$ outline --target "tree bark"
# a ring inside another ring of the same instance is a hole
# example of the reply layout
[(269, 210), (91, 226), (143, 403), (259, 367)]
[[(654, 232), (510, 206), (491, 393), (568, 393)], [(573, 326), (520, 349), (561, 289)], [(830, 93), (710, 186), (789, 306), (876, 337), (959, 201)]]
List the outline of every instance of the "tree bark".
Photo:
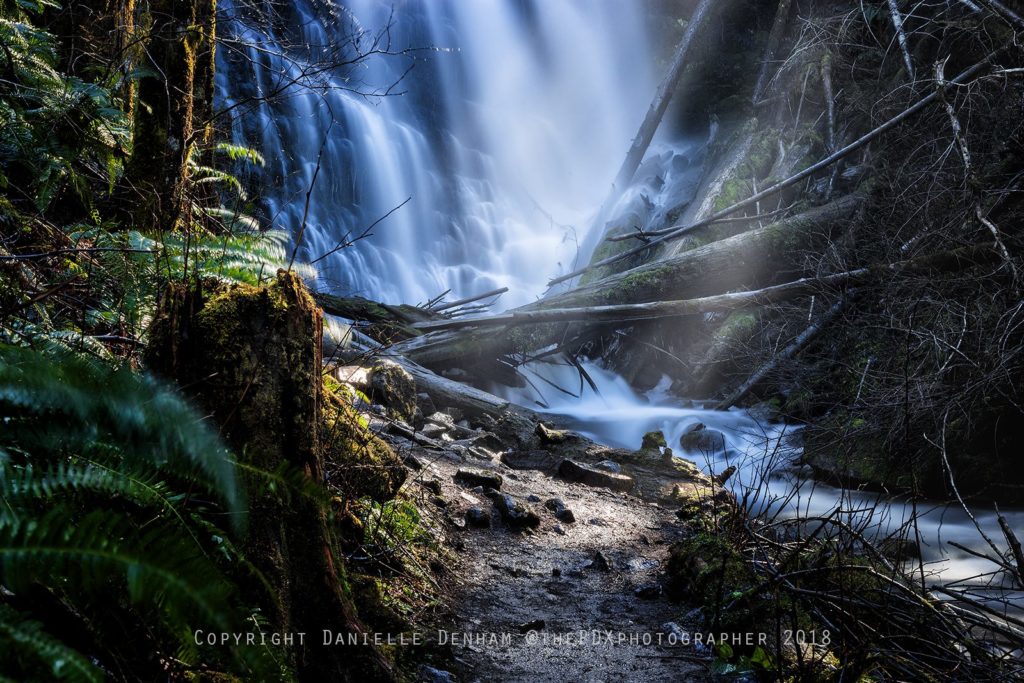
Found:
[(203, 123), (211, 119), (215, 65), (216, 17), (215, 0), (151, 0), (145, 18), (146, 24), (137, 29), (147, 34), (144, 65), (154, 73), (139, 81), (137, 94), (140, 105), (133, 107), (133, 150), (126, 166), (122, 187), (127, 209), (136, 225), (145, 229), (174, 230), (187, 215), (187, 204), (192, 198), (184, 196), (189, 157), (195, 147), (209, 148), (213, 128)]
[[(324, 483), (326, 438), (322, 377), (322, 315), (296, 275), (280, 271), (277, 280), (268, 287), (212, 285), (208, 291), (174, 283), (163, 296), (147, 350), (148, 367), (176, 381), (211, 414), (238, 458), (260, 470), (274, 472), (284, 465), (305, 473), (313, 482)], [(323, 628), (339, 634), (364, 631), (344, 586), (344, 568), (336, 535), (323, 505), (298, 495), (287, 505), (257, 484), (251, 487), (248, 529), (242, 545), (247, 558), (257, 566), (274, 591), (262, 601), (274, 632), (305, 632), (310, 641), (292, 648), (293, 664), (300, 680), (392, 680), (394, 675), (386, 661), (374, 647), (326, 647), (317, 643)], [(263, 595), (256, 581), (253, 590)]]

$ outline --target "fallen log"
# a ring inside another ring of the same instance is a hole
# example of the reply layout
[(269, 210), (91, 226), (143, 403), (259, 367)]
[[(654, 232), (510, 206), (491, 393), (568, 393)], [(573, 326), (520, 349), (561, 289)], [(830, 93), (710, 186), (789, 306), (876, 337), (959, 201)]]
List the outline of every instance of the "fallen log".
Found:
[[(675, 239), (739, 211), (757, 205), (760, 201), (800, 182), (810, 177), (868, 144), (937, 100), (940, 94), (936, 91), (931, 93), (879, 126), (842, 148), (803, 170), (756, 193), (750, 197), (692, 223), (682, 226), (649, 242), (550, 280), (549, 287), (572, 279), (596, 268), (607, 266), (640, 254), (657, 245)], [(995, 51), (981, 61), (963, 71), (955, 78), (949, 81), (949, 85), (960, 85), (986, 68), (994, 58), (1007, 49), (1002, 48)]]
[[(420, 323), (419, 328), (429, 333), (398, 345), (392, 349), (426, 364), (443, 364), (457, 360), (472, 362), (476, 358), (497, 358), (512, 351), (515, 337), (508, 335), (495, 334), (492, 328), (557, 323), (587, 323), (596, 325), (656, 318), (675, 317), (773, 304), (790, 299), (817, 293), (824, 289), (868, 284), (896, 274), (929, 274), (962, 270), (974, 266), (998, 263), (1001, 255), (993, 245), (976, 245), (893, 263), (856, 269), (828, 275), (804, 278), (755, 290), (742, 291), (683, 300), (617, 305), (525, 310), (518, 309), (502, 314), (475, 319)], [(565, 329), (556, 324), (550, 332), (533, 335), (531, 340), (539, 347), (555, 342)]]
[[(853, 214), (861, 204), (861, 196), (852, 195), (773, 224), (700, 247), (660, 261), (649, 263), (549, 298), (518, 308), (515, 312), (559, 308), (570, 308), (640, 303), (706, 296), (740, 288), (749, 289), (766, 284), (780, 272), (797, 272), (801, 270), (801, 249), (815, 249), (827, 243), (829, 235), (841, 221)], [(565, 337), (564, 324), (532, 328), (528, 339), (495, 335), (492, 329), (475, 328), (437, 331), (400, 342), (392, 350), (429, 367), (494, 359), (509, 354), (513, 349), (528, 352), (553, 344), (561, 344)]]
[(976, 247), (969, 247), (888, 264), (861, 268), (828, 275), (804, 278), (755, 290), (734, 292), (692, 299), (616, 305), (532, 310), (514, 310), (501, 314), (474, 318), (417, 323), (413, 326), (422, 331), (452, 330), (473, 327), (499, 327), (556, 322), (618, 322), (657, 318), (674, 317), (766, 305), (818, 292), (823, 288), (848, 286), (880, 279), (884, 275), (910, 271), (917, 272), (930, 272), (980, 263), (977, 257), (995, 256), (994, 250), (986, 245)]

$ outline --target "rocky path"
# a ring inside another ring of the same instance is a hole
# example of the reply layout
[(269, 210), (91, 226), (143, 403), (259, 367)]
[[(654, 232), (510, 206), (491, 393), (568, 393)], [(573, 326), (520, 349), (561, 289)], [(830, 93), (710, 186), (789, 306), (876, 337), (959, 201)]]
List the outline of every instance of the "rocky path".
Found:
[[(610, 450), (571, 436), (562, 445), (519, 437), (519, 446), (541, 446), (541, 450), (506, 449), (491, 441), (492, 450), (473, 445), (473, 439), (456, 440), (457, 433), (430, 432), (444, 448), (423, 447), (424, 439), (391, 438), (413, 468), (407, 487), (423, 508), (434, 509), (451, 551), (448, 593), (452, 618), (450, 643), (454, 664), (452, 677), (427, 669), (427, 679), (470, 681), (679, 681), (708, 679), (708, 658), (678, 641), (679, 632), (691, 629), (686, 616), (691, 607), (670, 601), (663, 595), (664, 571), (671, 544), (684, 532), (674, 512), (679, 506), (666, 500), (673, 487), (702, 486), (707, 480), (680, 475), (693, 473), (682, 462), (676, 467), (638, 465), (636, 454)], [(566, 456), (581, 464), (592, 483), (618, 484), (614, 475), (606, 481), (598, 462), (633, 457), (620, 468), (636, 480), (629, 494), (598, 485), (570, 482), (557, 471)]]

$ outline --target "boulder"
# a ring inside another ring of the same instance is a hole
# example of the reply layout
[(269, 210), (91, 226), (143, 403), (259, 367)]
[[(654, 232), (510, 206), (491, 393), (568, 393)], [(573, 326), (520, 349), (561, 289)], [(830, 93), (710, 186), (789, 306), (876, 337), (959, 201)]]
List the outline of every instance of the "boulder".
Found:
[(664, 435), (661, 431), (652, 431), (645, 434), (642, 439), (641, 450), (658, 450), (668, 445)]
[(566, 458), (560, 464), (558, 470), (559, 474), (568, 481), (581, 483), (590, 486), (603, 487), (618, 491), (628, 491), (633, 488), (634, 482), (628, 475), (604, 471)]
[(371, 400), (386, 407), (389, 416), (409, 422), (414, 422), (417, 409), (417, 397), (415, 380), (406, 370), (392, 360), (382, 359), (377, 361), (371, 369), (369, 382)]
[(685, 451), (692, 452), (710, 453), (724, 450), (726, 444), (724, 434), (716, 430), (708, 428), (705, 424), (698, 422), (687, 427), (680, 438), (680, 445)]

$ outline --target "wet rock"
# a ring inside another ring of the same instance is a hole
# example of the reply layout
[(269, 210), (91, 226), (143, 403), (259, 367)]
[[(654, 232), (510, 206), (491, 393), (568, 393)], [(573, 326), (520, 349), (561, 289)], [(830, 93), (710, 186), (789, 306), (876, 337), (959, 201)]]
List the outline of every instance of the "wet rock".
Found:
[(501, 488), (503, 481), (501, 476), (493, 471), (472, 469), (459, 469), (454, 476), (454, 480), (458, 483), (470, 487), (480, 486), (497, 490)]
[(566, 533), (565, 529), (561, 526), (561, 525), (557, 524), (552, 527), (552, 530), (556, 533), (560, 535), (565, 535)]
[(562, 572), (560, 568), (556, 567), (553, 567), (551, 573), (553, 577), (560, 577)]
[(436, 506), (440, 508), (446, 508), (449, 504), (447, 500), (440, 496), (431, 496), (431, 502)]
[(540, 523), (540, 518), (534, 510), (524, 503), (516, 500), (511, 495), (499, 493), (494, 499), (495, 505), (502, 517), (509, 526), (515, 528), (537, 528)]
[(502, 463), (512, 469), (521, 470), (545, 470), (552, 469), (558, 460), (549, 452), (541, 450), (534, 451), (516, 451), (505, 453), (501, 456)]
[(494, 458), (494, 454), (483, 448), (472, 446), (467, 449), (467, 454), (479, 460), (490, 462), (492, 462)]
[(414, 378), (403, 368), (393, 361), (384, 359), (375, 363), (370, 373), (370, 396), (372, 400), (381, 404), (387, 408), (387, 413), (396, 418), (409, 422), (413, 421), (417, 408), (416, 384)]
[(488, 528), (491, 524), (491, 516), (489, 512), (478, 506), (474, 506), (467, 509), (465, 513), (465, 519), (467, 526), (474, 528)]
[(721, 432), (709, 428), (702, 423), (698, 422), (686, 428), (680, 438), (680, 445), (685, 451), (708, 453), (725, 450), (725, 437)]
[(594, 556), (589, 566), (591, 568), (607, 572), (612, 570), (612, 564), (608, 557), (601, 551), (597, 551)]
[(421, 665), (418, 672), (418, 681), (421, 683), (456, 683), (456, 679), (450, 672), (438, 669), (425, 665)]
[(527, 633), (531, 631), (537, 631), (545, 629), (546, 622), (542, 619), (538, 619), (520, 624), (518, 628), (521, 633)]
[(641, 599), (650, 600), (659, 598), (662, 594), (662, 589), (660, 585), (656, 584), (646, 584), (639, 587), (634, 590), (634, 594)]
[(674, 622), (667, 622), (661, 625), (661, 629), (663, 633), (669, 636), (674, 636), (677, 642), (684, 639), (686, 637), (686, 633), (678, 623)]
[(622, 474), (622, 468), (620, 464), (611, 460), (603, 460), (593, 465), (594, 468), (617, 474)]
[(566, 459), (561, 462), (558, 469), (559, 474), (568, 481), (582, 483), (590, 486), (603, 487), (618, 491), (630, 491), (633, 487), (633, 479), (627, 475), (608, 472), (591, 467), (572, 460)]
[(423, 425), (423, 427), (418, 434), (425, 438), (437, 441), (447, 432), (446, 428), (435, 423), (428, 422)]
[(561, 521), (568, 523), (574, 523), (576, 520), (573, 511), (567, 507), (563, 501), (559, 498), (552, 498), (544, 502), (546, 508), (553, 512), (554, 516)]
[(664, 435), (661, 431), (653, 431), (645, 434), (642, 439), (641, 450), (657, 450), (667, 446), (667, 442)]
[(541, 501), (540, 497), (534, 494), (531, 494), (527, 496), (527, 501), (532, 503), (536, 503)]
[(434, 412), (425, 418), (426, 423), (435, 425), (441, 427), (446, 431), (454, 430), (455, 426), (455, 421), (452, 416), (445, 412)]

